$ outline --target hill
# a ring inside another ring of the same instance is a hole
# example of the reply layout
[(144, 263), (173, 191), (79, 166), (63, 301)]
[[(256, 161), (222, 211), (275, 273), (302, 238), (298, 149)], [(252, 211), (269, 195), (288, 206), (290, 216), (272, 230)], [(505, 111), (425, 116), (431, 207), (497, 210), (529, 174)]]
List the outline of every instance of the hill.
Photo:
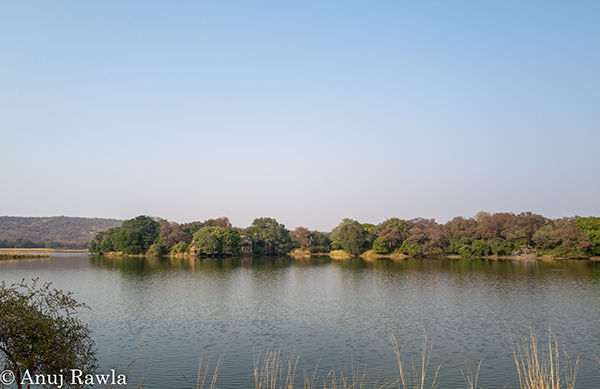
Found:
[(0, 248), (55, 248), (84, 249), (88, 247), (88, 243), (97, 233), (122, 224), (122, 220), (113, 219), (70, 217), (61, 216), (57, 217), (22, 217), (0, 216)]

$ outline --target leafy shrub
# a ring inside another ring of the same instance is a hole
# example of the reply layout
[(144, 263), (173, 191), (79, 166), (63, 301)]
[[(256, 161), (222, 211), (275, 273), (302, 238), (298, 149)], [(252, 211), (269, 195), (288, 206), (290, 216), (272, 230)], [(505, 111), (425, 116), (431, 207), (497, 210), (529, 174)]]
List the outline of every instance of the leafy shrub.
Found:
[[(76, 302), (70, 294), (50, 288), (51, 284), (46, 283), (39, 287), (35, 278), (30, 285), (24, 283), (14, 284), (9, 287), (3, 282), (0, 286), (0, 355), (5, 364), (5, 368), (14, 372), (18, 389), (22, 378), (27, 370), (29, 374), (60, 375), (63, 369), (79, 369), (85, 374), (92, 374), (97, 369), (96, 347), (92, 339), (90, 330), (74, 316), (79, 308), (84, 308), (86, 305)], [(70, 382), (65, 382), (65, 387), (73, 387)]]

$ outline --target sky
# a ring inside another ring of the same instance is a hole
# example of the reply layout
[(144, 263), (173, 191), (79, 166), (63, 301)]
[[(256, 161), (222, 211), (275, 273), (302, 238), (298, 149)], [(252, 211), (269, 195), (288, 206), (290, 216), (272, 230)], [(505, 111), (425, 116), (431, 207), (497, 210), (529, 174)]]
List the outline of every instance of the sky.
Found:
[(600, 215), (600, 1), (285, 1), (62, 1), (54, 2), (10, 1), (0, 2), (0, 216), (76, 216), (127, 219), (143, 214), (182, 222), (227, 216), (235, 226), (246, 227), (257, 217), (273, 217), (290, 228), (301, 226), (328, 232), (345, 217), (376, 224), (393, 216), (405, 219), (424, 217), (444, 222), (456, 216), (473, 217), (478, 211), (519, 213), (529, 211), (551, 218)]

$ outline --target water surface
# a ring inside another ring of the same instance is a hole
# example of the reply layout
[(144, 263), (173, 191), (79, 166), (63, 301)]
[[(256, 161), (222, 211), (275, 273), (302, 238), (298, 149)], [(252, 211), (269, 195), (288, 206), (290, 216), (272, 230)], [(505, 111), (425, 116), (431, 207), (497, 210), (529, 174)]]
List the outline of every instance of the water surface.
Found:
[(600, 366), (594, 355), (600, 355), (600, 264), (584, 261), (557, 261), (528, 263), (475, 260), (415, 260), (366, 262), (360, 259), (334, 261), (321, 257), (299, 260), (288, 257), (274, 258), (180, 259), (158, 258), (112, 258), (82, 254), (54, 254), (49, 260), (0, 261), (0, 278), (10, 283), (35, 277), (54, 283), (55, 288), (73, 291), (77, 300), (87, 303), (92, 309), (81, 312), (80, 318), (92, 328), (106, 370), (113, 367), (128, 374), (130, 384), (143, 382), (145, 388), (195, 388), (199, 358), (212, 353), (214, 362), (219, 355), (226, 354), (218, 378), (219, 388), (245, 388), (253, 386), (253, 358), (270, 347), (283, 348), (301, 354), (298, 370), (319, 371), (342, 368), (349, 370), (358, 360), (375, 380), (397, 378), (397, 364), (388, 334), (395, 334), (404, 362), (420, 363), (424, 330), (433, 346), (429, 378), (441, 363), (438, 379), (441, 388), (466, 387), (459, 368), (465, 369), (464, 354), (474, 367), (482, 360), (479, 384), (483, 387), (518, 387), (508, 328), (516, 340), (534, 330), (547, 345), (548, 325), (571, 356), (582, 359), (576, 387), (596, 387), (600, 382)]

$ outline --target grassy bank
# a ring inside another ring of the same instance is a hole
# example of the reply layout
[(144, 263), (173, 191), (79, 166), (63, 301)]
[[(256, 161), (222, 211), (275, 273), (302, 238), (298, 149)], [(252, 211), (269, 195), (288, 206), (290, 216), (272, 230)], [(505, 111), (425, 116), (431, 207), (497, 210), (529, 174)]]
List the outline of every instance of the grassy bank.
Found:
[(0, 251), (0, 260), (11, 260), (32, 259), (46, 259), (51, 257), (51, 255), (49, 254), (45, 254), (13, 253), (1, 253)]
[[(307, 258), (311, 256), (328, 256), (334, 259), (349, 259), (355, 257), (359, 257), (365, 260), (370, 261), (380, 259), (396, 260), (415, 259), (482, 259), (494, 261), (519, 261), (523, 262), (530, 261), (543, 261), (566, 260), (574, 260), (567, 258), (550, 255), (509, 255), (505, 256), (495, 255), (482, 256), (464, 257), (454, 254), (424, 255), (408, 255), (395, 252), (384, 254), (377, 254), (373, 250), (369, 250), (359, 255), (352, 255), (342, 250), (333, 250), (328, 253), (311, 253), (307, 250), (302, 250), (298, 249), (288, 254), (295, 258)], [(581, 260), (600, 261), (600, 257), (592, 257), (585, 259), (574, 259)]]

